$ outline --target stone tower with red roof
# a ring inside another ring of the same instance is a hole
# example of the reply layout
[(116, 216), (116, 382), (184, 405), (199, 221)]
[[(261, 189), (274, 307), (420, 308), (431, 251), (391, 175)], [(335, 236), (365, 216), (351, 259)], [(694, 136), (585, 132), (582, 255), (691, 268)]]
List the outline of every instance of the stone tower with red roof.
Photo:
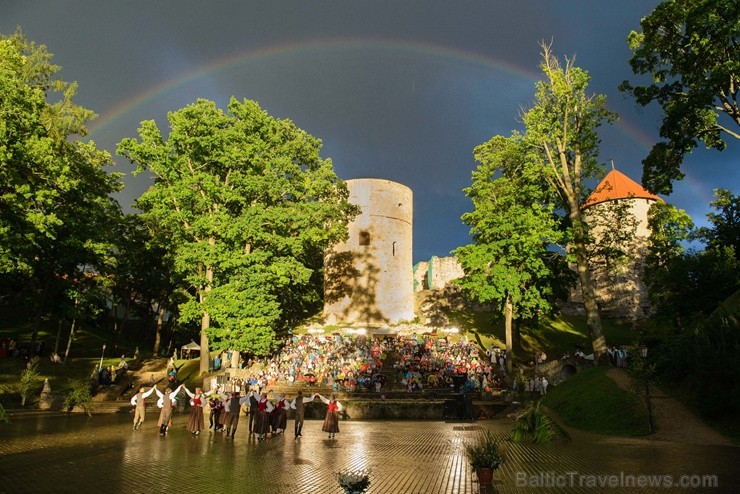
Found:
[[(650, 311), (647, 289), (643, 281), (643, 267), (650, 230), (647, 222), (649, 209), (652, 204), (663, 201), (660, 197), (649, 192), (639, 184), (616, 169), (612, 169), (604, 178), (581, 206), (584, 213), (594, 241), (590, 250), (590, 262), (598, 303), (603, 313), (626, 319), (634, 319), (645, 317)], [(576, 292), (572, 298), (576, 302), (580, 292)]]

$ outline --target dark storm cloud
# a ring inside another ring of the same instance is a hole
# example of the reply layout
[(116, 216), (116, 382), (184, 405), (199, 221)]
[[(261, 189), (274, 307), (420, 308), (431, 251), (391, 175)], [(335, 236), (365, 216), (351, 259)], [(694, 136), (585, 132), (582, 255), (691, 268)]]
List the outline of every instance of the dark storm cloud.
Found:
[[(656, 135), (659, 115), (654, 109), (640, 110), (615, 89), (621, 81), (632, 77), (625, 37), (658, 2), (653, 0), (543, 2), (539, 1), (346, 1), (148, 1), (0, 2), (0, 32), (11, 33), (19, 24), (29, 39), (46, 44), (63, 70), (63, 78), (80, 82), (77, 101), (102, 115), (91, 136), (99, 146), (112, 152), (123, 137), (135, 136), (140, 121), (154, 118), (163, 129), (166, 125), (166, 114), (204, 97), (224, 106), (230, 97), (254, 99), (273, 116), (292, 119), (300, 127), (324, 141), (324, 156), (331, 158), (341, 178), (378, 177), (402, 182), (413, 189), (415, 198), (414, 261), (445, 255), (470, 240), (459, 216), (471, 207), (461, 190), (470, 184), (473, 148), (497, 134), (507, 135), (520, 127), (519, 112), (531, 104), (540, 58), (539, 42), (553, 40), (555, 54), (576, 57), (576, 64), (592, 74), (591, 91), (608, 94), (608, 105), (623, 117), (619, 126), (602, 129), (602, 161), (613, 159), (617, 168), (639, 181), (642, 161)], [(725, 153), (698, 151), (687, 160), (688, 177), (668, 199), (702, 222), (713, 187), (737, 188), (739, 146), (732, 142)], [(120, 202), (130, 204), (149, 184), (145, 177), (129, 177)], [(118, 168), (128, 172), (132, 168), (118, 156)]]

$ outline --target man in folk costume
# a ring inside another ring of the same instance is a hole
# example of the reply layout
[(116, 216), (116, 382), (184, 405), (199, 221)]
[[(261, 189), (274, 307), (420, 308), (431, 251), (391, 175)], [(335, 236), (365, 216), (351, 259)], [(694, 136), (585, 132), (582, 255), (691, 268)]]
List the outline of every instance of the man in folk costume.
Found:
[(145, 387), (141, 386), (139, 392), (132, 397), (130, 402), (135, 408), (133, 424), (133, 430), (138, 430), (144, 421), (145, 417), (145, 399), (153, 393), (156, 388), (153, 386), (149, 391), (145, 391)]
[(255, 418), (257, 414), (258, 409), (258, 405), (259, 399), (257, 393), (253, 390), (251, 390), (248, 395), (249, 397), (249, 433), (252, 434), (255, 428)]
[(166, 388), (164, 394), (155, 388), (156, 393), (159, 397), (157, 404), (160, 409), (160, 414), (158, 422), (158, 426), (160, 427), (160, 435), (165, 435), (167, 432), (171, 424), (173, 409), (176, 404), (175, 398), (182, 388), (182, 384), (173, 392), (170, 388)]
[(290, 408), (295, 410), (295, 438), (302, 437), (302, 433), (301, 433), (304, 421), (305, 409), (305, 403), (312, 402), (314, 398), (314, 395), (307, 399), (304, 399), (302, 392), (299, 390), (297, 395), (295, 399), (290, 403)]
[(229, 401), (229, 414), (228, 423), (226, 431), (227, 438), (230, 433), (233, 440), (236, 432), (241, 411), (241, 405), (245, 403), (249, 398), (248, 396), (240, 397), (240, 392), (234, 391)]

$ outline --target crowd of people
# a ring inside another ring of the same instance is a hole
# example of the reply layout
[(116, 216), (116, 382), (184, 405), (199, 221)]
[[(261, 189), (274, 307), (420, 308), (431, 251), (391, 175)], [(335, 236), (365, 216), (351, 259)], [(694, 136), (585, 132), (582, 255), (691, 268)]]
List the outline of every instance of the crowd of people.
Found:
[(427, 389), (442, 389), (456, 391), (469, 391), (502, 386), (501, 378), (490, 358), (481, 357), (477, 344), (469, 342), (465, 337), (453, 343), (446, 337), (439, 338), (430, 334), (414, 335), (407, 337), (400, 336), (395, 339), (393, 348), (399, 358), (395, 366), (401, 383), (409, 392), (420, 391)]
[(248, 360), (245, 365), (249, 373), (247, 377), (234, 377), (225, 382), (214, 376), (210, 388), (220, 385), (232, 392), (237, 391), (244, 395), (251, 390), (258, 392), (266, 388), (299, 385), (328, 387), (337, 392), (382, 392), (390, 386), (400, 387), (410, 392), (429, 390), (450, 390), (454, 392), (487, 391), (505, 386), (506, 368), (506, 352), (497, 348), (488, 356), (480, 352), (478, 346), (462, 337), (454, 343), (451, 339), (431, 334), (387, 337), (380, 339), (371, 339), (363, 336), (317, 335), (305, 334), (288, 338), (281, 349), (269, 358)]
[(243, 394), (250, 390), (258, 391), (272, 386), (315, 385), (331, 388), (336, 391), (381, 390), (385, 384), (386, 378), (382, 372), (387, 350), (384, 340), (372, 340), (363, 336), (355, 337), (335, 335), (328, 336), (306, 334), (291, 336), (285, 340), (281, 349), (269, 358), (249, 360), (246, 365), (250, 372), (248, 377), (232, 379), (230, 383), (220, 383), (216, 380), (213, 384), (224, 384), (232, 391), (239, 391)]

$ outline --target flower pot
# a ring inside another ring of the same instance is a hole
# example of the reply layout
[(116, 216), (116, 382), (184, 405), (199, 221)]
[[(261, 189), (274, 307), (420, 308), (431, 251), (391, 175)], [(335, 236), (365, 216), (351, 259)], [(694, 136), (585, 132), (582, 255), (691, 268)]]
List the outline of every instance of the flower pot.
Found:
[(479, 482), (481, 486), (488, 486), (492, 485), (493, 477), (494, 470), (490, 468), (479, 468), (476, 472)]

